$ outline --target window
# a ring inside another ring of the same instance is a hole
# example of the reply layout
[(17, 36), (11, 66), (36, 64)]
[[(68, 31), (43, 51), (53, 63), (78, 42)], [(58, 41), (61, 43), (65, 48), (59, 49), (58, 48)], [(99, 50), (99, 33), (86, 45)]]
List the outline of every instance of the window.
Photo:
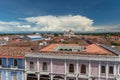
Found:
[(59, 51), (63, 51), (63, 49), (59, 49)]
[(14, 66), (17, 66), (18, 64), (17, 59), (14, 59)]
[(86, 66), (85, 65), (81, 65), (81, 72), (82, 74), (86, 74)]
[(2, 64), (2, 59), (0, 59), (0, 67)]
[(64, 49), (64, 51), (68, 51), (68, 49)]
[(32, 62), (30, 62), (30, 69), (34, 69), (34, 63)]
[(69, 71), (70, 73), (74, 73), (74, 65), (73, 64), (69, 64)]
[(47, 71), (47, 63), (45, 62), (43, 62), (43, 71)]
[(13, 74), (13, 76), (12, 74), (13, 80), (17, 80), (17, 74)]
[(113, 74), (113, 66), (109, 66), (109, 74)]
[(72, 51), (72, 49), (69, 49), (69, 51)]
[(101, 66), (101, 73), (105, 73), (105, 66)]

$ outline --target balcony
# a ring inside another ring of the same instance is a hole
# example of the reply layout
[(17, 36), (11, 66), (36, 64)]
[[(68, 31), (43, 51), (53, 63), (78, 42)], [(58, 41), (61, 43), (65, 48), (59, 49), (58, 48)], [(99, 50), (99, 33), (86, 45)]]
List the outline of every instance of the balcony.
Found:
[(80, 73), (78, 77), (81, 78), (89, 78), (88, 74), (86, 72), (85, 74), (81, 73)]
[(67, 73), (66, 75), (69, 77), (76, 77), (76, 73)]
[(32, 71), (36, 71), (35, 68), (30, 68), (27, 70)]
[(106, 73), (101, 73), (100, 76), (101, 74), (101, 78), (106, 78)]
[(17, 69), (19, 67), (17, 66), (12, 66), (9, 68)]
[(42, 72), (48, 72), (48, 70), (42, 70)]
[(114, 78), (115, 77), (114, 74), (108, 74), (109, 78)]

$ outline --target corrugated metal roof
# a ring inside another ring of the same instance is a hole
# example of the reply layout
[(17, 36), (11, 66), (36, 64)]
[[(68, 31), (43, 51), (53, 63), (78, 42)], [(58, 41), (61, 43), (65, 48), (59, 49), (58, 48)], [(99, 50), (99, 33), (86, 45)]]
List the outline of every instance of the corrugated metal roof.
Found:
[(109, 46), (102, 44), (97, 44), (104, 48), (118, 55), (120, 55), (120, 50), (116, 50), (118, 49), (113, 48), (110, 46)]

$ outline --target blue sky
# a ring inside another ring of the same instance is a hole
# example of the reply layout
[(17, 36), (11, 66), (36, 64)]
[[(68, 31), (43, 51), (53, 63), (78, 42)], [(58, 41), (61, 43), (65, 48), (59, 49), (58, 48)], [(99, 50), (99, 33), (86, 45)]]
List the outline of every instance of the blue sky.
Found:
[[(58, 29), (63, 30), (71, 29), (80, 31), (93, 31), (93, 32), (97, 30), (100, 31), (105, 31), (109, 28), (108, 32), (109, 31), (119, 31), (120, 29), (119, 27), (120, 23), (120, 8), (119, 10), (120, 4), (120, 0), (0, 0), (0, 31), (5, 31), (3, 30), (12, 31), (18, 31), (18, 29), (22, 31), (31, 31), (31, 30), (35, 31), (39, 30), (38, 31), (44, 30), (42, 31), (52, 31), (53, 28), (53, 31)], [(90, 20), (91, 21), (86, 21), (85, 25), (83, 25), (84, 21), (84, 17)], [(50, 20), (51, 23), (48, 24), (48, 21), (45, 21), (43, 24), (43, 20)], [(79, 25), (74, 25), (70, 27), (69, 26), (71, 25), (72, 22), (77, 24)], [(79, 20), (75, 22), (74, 20), (75, 18), (78, 19), (83, 19), (81, 20), (83, 21)], [(68, 18), (72, 20), (70, 21), (64, 21), (63, 19), (67, 20)], [(66, 25), (63, 26), (61, 22), (59, 21), (61, 21), (67, 25), (65, 26)], [(55, 20), (58, 22), (53, 23), (54, 24), (50, 24)], [(14, 23), (17, 25), (12, 25), (12, 23)], [(34, 21), (32, 20), (31, 22), (31, 19), (34, 19)], [(47, 25), (47, 28), (43, 28), (46, 27)], [(27, 29), (26, 27), (27, 25)], [(93, 29), (94, 27), (94, 31)], [(79, 23), (76, 23), (77, 22)], [(87, 26), (89, 27), (86, 27)], [(67, 28), (64, 28), (65, 27)], [(47, 29), (48, 28), (50, 29)], [(89, 29), (90, 27), (90, 30)]]

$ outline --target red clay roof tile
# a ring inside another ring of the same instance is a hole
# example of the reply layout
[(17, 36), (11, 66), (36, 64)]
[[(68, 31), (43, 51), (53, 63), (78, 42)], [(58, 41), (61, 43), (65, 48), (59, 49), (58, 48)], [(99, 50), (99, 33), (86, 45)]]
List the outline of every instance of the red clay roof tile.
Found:
[(0, 46), (0, 57), (13, 58), (24, 58), (25, 51), (26, 52), (30, 52), (31, 51), (29, 47), (12, 47)]

